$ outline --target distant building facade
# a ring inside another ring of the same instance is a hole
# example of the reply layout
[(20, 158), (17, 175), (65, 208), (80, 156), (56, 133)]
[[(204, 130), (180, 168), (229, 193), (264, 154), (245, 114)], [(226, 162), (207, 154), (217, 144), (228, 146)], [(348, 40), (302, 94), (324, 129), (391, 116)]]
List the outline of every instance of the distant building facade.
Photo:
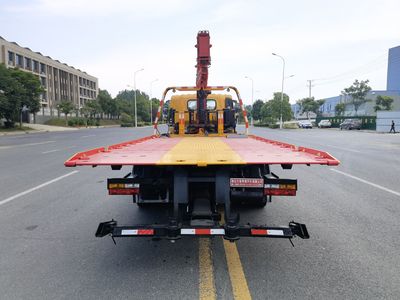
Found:
[(398, 46), (389, 49), (388, 61), (387, 80), (387, 85), (386, 89), (389, 91), (399, 91), (400, 89), (400, 46)]
[[(358, 108), (357, 115), (362, 116), (367, 116), (376, 115), (374, 108), (376, 104), (376, 96), (388, 96), (393, 98), (392, 110), (396, 111), (400, 110), (400, 46), (389, 48), (388, 59), (387, 82), (387, 90), (372, 90), (367, 94), (366, 99), (370, 100), (363, 104)], [(335, 108), (338, 103), (345, 103), (345, 109), (344, 116), (355, 116), (356, 114), (354, 107), (351, 103), (350, 97), (342, 94), (342, 95), (326, 98), (324, 103), (320, 108), (320, 114), (324, 117), (331, 117), (335, 116)], [(295, 111), (296, 107), (291, 109)]]
[(43, 115), (54, 115), (56, 111), (56, 106), (62, 101), (71, 101), (77, 108), (81, 108), (86, 102), (95, 99), (98, 94), (98, 79), (80, 70), (47, 56), (42, 55), (40, 52), (35, 52), (27, 48), (19, 46), (17, 43), (7, 41), (0, 36), (0, 63), (4, 63), (6, 67), (13, 68), (17, 68), (37, 75), (45, 91), (41, 96), (40, 101)]

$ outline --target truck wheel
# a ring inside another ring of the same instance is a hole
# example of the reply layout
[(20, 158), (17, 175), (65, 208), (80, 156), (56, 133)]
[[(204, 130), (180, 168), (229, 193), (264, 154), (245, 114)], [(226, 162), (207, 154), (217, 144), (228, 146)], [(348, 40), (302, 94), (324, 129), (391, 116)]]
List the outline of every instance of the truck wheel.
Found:
[(260, 208), (262, 208), (266, 206), (267, 202), (267, 198), (265, 197), (261, 200), (263, 201), (257, 202), (256, 201), (253, 205), (253, 207)]

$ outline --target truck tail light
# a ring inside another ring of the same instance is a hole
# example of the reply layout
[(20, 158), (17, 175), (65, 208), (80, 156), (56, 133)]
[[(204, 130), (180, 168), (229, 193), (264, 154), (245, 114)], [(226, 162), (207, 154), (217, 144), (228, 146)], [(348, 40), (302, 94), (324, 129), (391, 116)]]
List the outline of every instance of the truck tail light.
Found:
[(264, 194), (268, 196), (295, 196), (297, 191), (297, 180), (287, 179), (267, 179), (265, 184), (264, 185)]
[(107, 186), (109, 193), (109, 195), (135, 195), (139, 194), (140, 188), (140, 184), (138, 183), (132, 182), (132, 179), (128, 178), (114, 179), (115, 178), (111, 179), (108, 179), (108, 183)]

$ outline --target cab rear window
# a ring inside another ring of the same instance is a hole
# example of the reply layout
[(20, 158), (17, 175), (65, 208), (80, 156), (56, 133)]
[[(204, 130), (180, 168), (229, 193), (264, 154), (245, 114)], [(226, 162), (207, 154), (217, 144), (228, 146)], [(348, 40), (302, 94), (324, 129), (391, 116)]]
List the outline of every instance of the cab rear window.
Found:
[[(193, 100), (188, 100), (187, 105), (188, 110), (196, 110), (197, 108), (197, 100)], [(208, 99), (207, 102), (207, 110), (215, 110), (216, 108), (216, 101), (213, 99)]]

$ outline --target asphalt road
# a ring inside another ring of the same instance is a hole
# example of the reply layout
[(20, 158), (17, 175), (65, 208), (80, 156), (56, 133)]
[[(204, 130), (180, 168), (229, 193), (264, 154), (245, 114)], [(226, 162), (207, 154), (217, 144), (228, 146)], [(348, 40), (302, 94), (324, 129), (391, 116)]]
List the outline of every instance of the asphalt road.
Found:
[[(290, 220), (306, 223), (311, 236), (310, 240), (294, 239), (295, 249), (285, 240), (244, 238), (236, 243), (239, 262), (234, 266), (228, 266), (226, 245), (217, 237), (205, 249), (198, 239), (183, 239), (174, 243), (166, 241), (155, 242), (148, 239), (118, 239), (116, 247), (109, 238), (98, 239), (93, 236), (98, 223), (114, 218), (122, 224), (154, 222), (166, 217), (165, 212), (144, 210), (131, 203), (130, 197), (107, 197), (105, 182), (107, 177), (123, 175), (126, 170), (112, 171), (107, 168), (65, 168), (62, 163), (75, 152), (150, 135), (151, 129), (104, 128), (66, 132), (32, 134), (0, 137), (0, 299), (197, 299), (201, 294), (200, 276), (212, 276), (214, 281), (212, 288), (219, 299), (230, 299), (234, 297), (235, 284), (242, 288), (244, 283), (253, 299), (398, 299), (400, 294), (400, 249), (398, 220), (400, 216), (400, 135), (379, 134), (354, 131), (326, 130), (274, 130), (254, 128), (253, 133), (264, 137), (327, 151), (342, 161), (340, 167), (314, 166), (298, 166), (286, 171), (276, 167), (272, 170), (283, 177), (299, 179), (298, 197), (277, 198), (264, 209), (246, 210), (241, 215), (242, 222), (276, 225), (286, 225)], [(203, 270), (203, 254), (211, 257), (211, 266)], [(236, 271), (244, 275), (239, 283), (234, 281)]]

